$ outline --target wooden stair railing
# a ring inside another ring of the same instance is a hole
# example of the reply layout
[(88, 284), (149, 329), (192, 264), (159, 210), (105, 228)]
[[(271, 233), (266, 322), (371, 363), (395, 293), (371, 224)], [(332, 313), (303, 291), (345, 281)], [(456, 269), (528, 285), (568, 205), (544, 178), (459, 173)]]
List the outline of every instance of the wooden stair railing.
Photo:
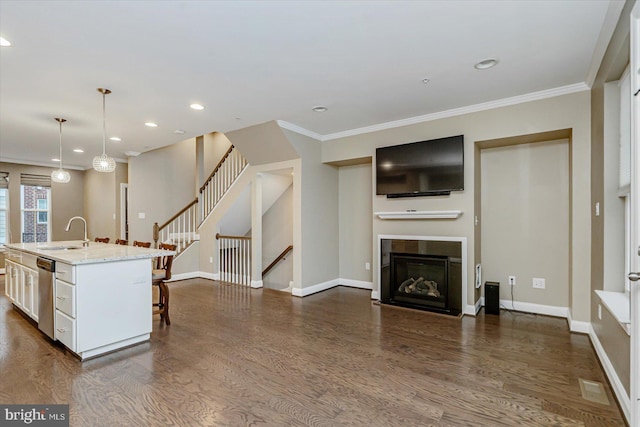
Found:
[(159, 242), (171, 243), (177, 246), (177, 255), (179, 255), (195, 241), (199, 240), (197, 233), (199, 227), (213, 210), (218, 202), (239, 176), (248, 164), (245, 158), (231, 145), (227, 151), (199, 190), (199, 196), (184, 207), (167, 221), (161, 225), (156, 222), (153, 226), (153, 233), (154, 247), (158, 247)]
[(293, 245), (289, 245), (285, 250), (283, 250), (281, 254), (268, 266), (262, 271), (262, 276), (264, 277), (267, 273), (271, 271), (279, 261), (283, 260), (288, 253), (293, 250)]
[(215, 238), (219, 241), (218, 262), (220, 281), (249, 286), (251, 282), (251, 237), (245, 236), (238, 236), (222, 235), (217, 233)]
[(176, 253), (181, 253), (196, 240), (198, 218), (197, 215), (197, 209), (198, 199), (196, 198), (174, 215), (167, 221), (161, 225), (156, 222), (153, 226), (153, 234), (154, 246), (158, 248), (158, 242), (165, 243), (175, 244), (177, 248)]
[(201, 205), (201, 223), (205, 220), (248, 164), (245, 158), (236, 150), (231, 146), (214, 169), (203, 185), (199, 190)]

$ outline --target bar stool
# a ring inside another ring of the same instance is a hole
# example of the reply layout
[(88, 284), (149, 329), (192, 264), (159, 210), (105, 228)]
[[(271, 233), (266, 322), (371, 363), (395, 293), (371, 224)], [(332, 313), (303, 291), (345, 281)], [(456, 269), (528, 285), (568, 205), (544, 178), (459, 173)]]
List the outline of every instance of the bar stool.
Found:
[(128, 241), (126, 240), (120, 239), (116, 239), (116, 240), (115, 244), (122, 245), (128, 245)]
[[(161, 320), (165, 322), (166, 325), (170, 325), (169, 308), (169, 290), (166, 282), (171, 279), (171, 270), (173, 258), (173, 255), (165, 255), (157, 258), (156, 268), (152, 270), (152, 285), (159, 287), (159, 294), (158, 303), (153, 303), (153, 306), (158, 308), (152, 312), (155, 314), (160, 314)], [(175, 251), (177, 247), (176, 245), (160, 243), (157, 249)]]
[(150, 248), (151, 244), (151, 242), (135, 241), (133, 242), (133, 246), (145, 248)]
[(95, 240), (95, 242), (104, 243), (109, 243), (110, 239), (109, 237), (102, 238), (98, 237), (96, 237)]

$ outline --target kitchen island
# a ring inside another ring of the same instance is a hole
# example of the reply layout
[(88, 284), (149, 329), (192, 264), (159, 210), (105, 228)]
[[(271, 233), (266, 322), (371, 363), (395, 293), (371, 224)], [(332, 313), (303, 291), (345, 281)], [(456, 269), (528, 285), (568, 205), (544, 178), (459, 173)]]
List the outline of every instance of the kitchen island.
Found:
[[(32, 318), (50, 338), (63, 344), (82, 360), (149, 340), (152, 327), (152, 292), (151, 277), (152, 267), (150, 259), (175, 252), (129, 246), (89, 242), (88, 247), (83, 247), (82, 241), (62, 241), (62, 242), (6, 244), (7, 256), (5, 261), (6, 275), (5, 289), (7, 296), (16, 307)], [(54, 262), (53, 273), (38, 268), (36, 261), (39, 257)], [(50, 333), (45, 331), (49, 328), (40, 326), (52, 325)]]

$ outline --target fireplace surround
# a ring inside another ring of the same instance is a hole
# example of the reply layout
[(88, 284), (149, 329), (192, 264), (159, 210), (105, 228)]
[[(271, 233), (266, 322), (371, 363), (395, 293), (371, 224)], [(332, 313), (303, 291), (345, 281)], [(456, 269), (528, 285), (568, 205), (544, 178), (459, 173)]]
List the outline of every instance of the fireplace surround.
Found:
[(380, 272), (379, 277), (380, 301), (383, 303), (402, 306), (458, 316), (463, 310), (464, 290), (466, 271), (465, 259), (466, 239), (460, 238), (417, 236), (382, 236), (378, 238), (380, 254), (379, 260)]

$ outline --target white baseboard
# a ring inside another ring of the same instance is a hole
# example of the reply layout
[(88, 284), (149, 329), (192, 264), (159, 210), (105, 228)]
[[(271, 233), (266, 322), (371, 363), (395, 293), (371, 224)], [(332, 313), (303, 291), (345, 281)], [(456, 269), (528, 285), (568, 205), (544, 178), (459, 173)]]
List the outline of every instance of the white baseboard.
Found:
[(525, 302), (514, 301), (512, 306), (512, 301), (509, 299), (500, 299), (500, 306), (517, 311), (551, 316), (555, 317), (568, 318), (568, 307), (563, 307), (553, 306), (537, 304)]
[[(345, 279), (339, 278), (302, 288), (292, 288), (292, 295), (302, 297), (326, 290), (330, 289), (337, 286), (343, 286), (369, 290), (373, 288), (373, 283), (371, 282), (362, 281), (350, 279)], [(372, 299), (377, 299), (377, 292), (376, 294), (376, 298), (373, 297), (373, 291), (372, 293)]]
[(172, 273), (171, 278), (168, 282), (172, 282), (190, 279), (197, 278), (201, 278), (200, 273), (202, 272), (195, 271), (197, 272), (192, 272), (173, 274)]
[(476, 316), (479, 311), (484, 304), (484, 297), (480, 297), (476, 302), (475, 305), (466, 305), (464, 311), (463, 309), (463, 314), (467, 314), (472, 316)]
[(250, 288), (262, 288), (263, 286), (263, 281), (261, 280), (251, 280), (250, 286), (252, 287)]
[(176, 274), (172, 274), (172, 279), (168, 282), (171, 282), (196, 278), (202, 278), (212, 280), (218, 280), (218, 274), (200, 271), (193, 271), (195, 272), (180, 273)]
[(334, 279), (329, 281), (323, 282), (315, 285), (309, 286), (302, 288), (292, 288), (292, 295), (300, 297), (308, 296), (309, 295), (329, 289), (339, 285), (339, 279)]
[(625, 417), (628, 423), (630, 423), (631, 403), (630, 399), (607, 354), (599, 340), (599, 339), (592, 325), (589, 325), (589, 329), (588, 333), (597, 355), (611, 385)]
[(374, 300), (379, 300), (379, 291), (376, 291), (372, 290), (371, 295), (371, 299)]
[(589, 334), (590, 326), (590, 322), (578, 321), (572, 319), (571, 311), (569, 308), (567, 311), (567, 319), (569, 326), (570, 331), (577, 333)]
[(351, 287), (356, 288), (372, 290), (373, 288), (373, 283), (371, 282), (357, 280), (349, 279), (344, 279), (340, 278), (338, 279), (339, 285)]

